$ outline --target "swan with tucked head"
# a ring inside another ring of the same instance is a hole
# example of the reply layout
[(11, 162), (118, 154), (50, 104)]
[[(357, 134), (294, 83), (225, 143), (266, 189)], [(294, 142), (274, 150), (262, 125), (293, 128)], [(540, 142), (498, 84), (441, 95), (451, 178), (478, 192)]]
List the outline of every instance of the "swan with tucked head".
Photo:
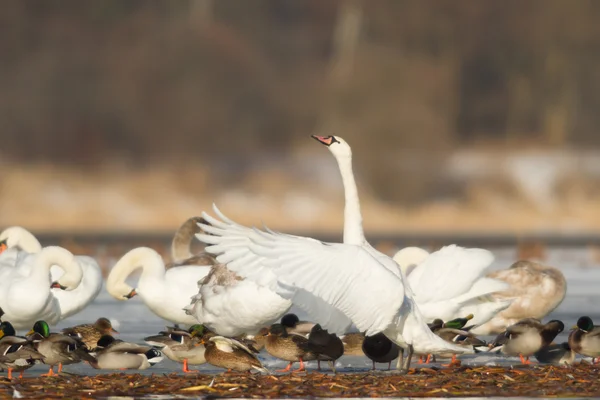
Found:
[[(129, 300), (138, 294), (149, 309), (158, 316), (173, 323), (191, 325), (196, 324), (197, 320), (193, 316), (186, 314), (183, 308), (189, 304), (190, 298), (198, 292), (197, 282), (208, 274), (210, 270), (210, 266), (179, 266), (166, 270), (162, 257), (153, 249), (146, 247), (140, 247), (129, 251), (116, 263), (110, 272), (106, 282), (107, 291), (115, 298), (119, 300)], [(141, 274), (136, 289), (124, 282), (132, 273), (141, 268)]]
[[(51, 292), (50, 287), (72, 292), (80, 283), (82, 278), (82, 269), (73, 255), (67, 250), (57, 246), (49, 246), (37, 253), (27, 254), (18, 259), (18, 264), (13, 268), (5, 268), (0, 271), (0, 307), (5, 313), (3, 319), (10, 320), (17, 329), (29, 328), (38, 320), (44, 320), (53, 325), (63, 318), (60, 305)], [(52, 265), (56, 265), (66, 272), (57, 280), (51, 283), (50, 274), (50, 269)]]
[[(52, 293), (60, 304), (62, 319), (75, 314), (82, 310), (94, 300), (101, 290), (103, 281), (102, 272), (96, 260), (91, 257), (85, 256), (75, 256), (82, 269), (83, 277), (81, 284), (71, 291), (53, 290)], [(4, 230), (0, 235), (6, 242), (9, 249), (5, 253), (0, 256), (0, 261), (2, 266), (14, 266), (16, 259), (22, 252), (37, 253), (42, 250), (42, 246), (36, 237), (25, 228), (18, 226), (14, 226)], [(53, 265), (50, 271), (53, 281), (58, 280), (64, 273), (63, 269)]]

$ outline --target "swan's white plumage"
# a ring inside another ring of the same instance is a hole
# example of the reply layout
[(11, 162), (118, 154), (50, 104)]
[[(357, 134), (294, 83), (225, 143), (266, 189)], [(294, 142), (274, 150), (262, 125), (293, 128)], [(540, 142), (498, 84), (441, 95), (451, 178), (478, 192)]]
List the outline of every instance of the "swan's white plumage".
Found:
[(174, 323), (191, 325), (197, 323), (195, 318), (187, 314), (184, 309), (189, 303), (190, 298), (197, 293), (197, 281), (204, 278), (210, 271), (210, 266), (178, 266), (165, 270), (165, 265), (161, 257), (155, 250), (145, 247), (140, 247), (131, 250), (120, 259), (111, 270), (107, 279), (107, 291), (115, 298), (119, 300), (126, 300), (125, 296), (134, 289), (125, 283), (125, 279), (136, 269), (141, 269), (142, 272), (135, 290), (139, 296), (150, 310), (158, 316)]
[[(207, 221), (213, 225), (208, 229), (229, 228), (240, 233), (237, 238), (229, 237), (227, 241), (238, 244), (220, 258), (219, 265), (212, 267), (219, 270), (212, 273), (207, 280), (199, 282), (197, 295), (193, 297), (190, 305), (186, 307), (186, 311), (218, 334), (226, 336), (236, 336), (243, 333), (249, 334), (258, 332), (263, 327), (268, 326), (277, 321), (288, 311), (293, 302), (305, 310), (311, 310), (311, 316), (316, 322), (329, 323), (330, 331), (344, 333), (351, 324), (350, 320), (343, 314), (319, 298), (306, 291), (297, 289), (289, 290), (277, 283), (277, 277), (271, 269), (260, 265), (259, 260), (251, 253), (245, 250), (243, 245), (249, 245), (250, 241), (244, 234), (249, 230), (219, 214), (223, 222), (205, 214)], [(228, 266), (229, 259), (236, 260), (244, 265), (244, 275)], [(237, 279), (231, 278), (231, 274), (237, 274)]]
[[(389, 338), (403, 346), (411, 344), (417, 352), (452, 351), (458, 353), (466, 353), (472, 351), (445, 342), (428, 329), (409, 294), (404, 292), (401, 274), (395, 262), (377, 252), (368, 245), (324, 243), (314, 239), (247, 228), (231, 222), (214, 206), (215, 213), (221, 217), (220, 221), (203, 212), (203, 217), (212, 225), (199, 224), (206, 233), (196, 235), (203, 242), (208, 244), (207, 251), (218, 255), (219, 262), (227, 263), (228, 268), (247, 279), (264, 279), (267, 275), (271, 277), (270, 287), (280, 295), (294, 299), (298, 291), (307, 297), (317, 298), (344, 314), (358, 329), (370, 335), (383, 331)], [(316, 310), (304, 308), (312, 318)], [(328, 327), (329, 321), (317, 321)], [(336, 324), (344, 321), (330, 321)]]
[(417, 303), (425, 319), (430, 322), (437, 318), (448, 320), (463, 317), (472, 313), (474, 317), (471, 323), (478, 325), (486, 322), (499, 312), (510, 305), (510, 300), (502, 301), (494, 301), (489, 295), (496, 292), (506, 290), (509, 286), (501, 281), (482, 276), (494, 260), (493, 254), (487, 250), (475, 248), (465, 248), (454, 245), (450, 245), (430, 254), (424, 250), (417, 248), (407, 248), (399, 251), (394, 258), (402, 270), (411, 270), (407, 279), (414, 294)]
[[(68, 291), (64, 291), (60, 289), (52, 289), (51, 293), (58, 301), (61, 312), (61, 320), (79, 312), (89, 305), (98, 295), (102, 287), (103, 280), (102, 276), (102, 272), (96, 260), (91, 257), (85, 256), (75, 256), (82, 269), (83, 277), (80, 284), (74, 290)], [(42, 246), (36, 237), (30, 232), (24, 228), (19, 226), (14, 226), (5, 229), (0, 235), (0, 240), (6, 239), (9, 249), (0, 255), (0, 265), (8, 265), (5, 263), (19, 264), (25, 274), (29, 273), (30, 263), (19, 263), (18, 259), (18, 257), (23, 257), (29, 253), (38, 253), (42, 250)], [(52, 266), (50, 271), (52, 282), (56, 281), (64, 274), (64, 270), (57, 266)]]
[(65, 249), (58, 247), (47, 247), (38, 253), (19, 252), (16, 264), (9, 268), (0, 268), (0, 306), (5, 314), (3, 318), (11, 322), (17, 330), (29, 328), (38, 320), (44, 320), (51, 325), (56, 324), (62, 317), (59, 301), (51, 294), (50, 268), (52, 264), (60, 265), (66, 272), (59, 281), (67, 286), (68, 290), (72, 290), (78, 285), (82, 278), (81, 268), (73, 255)]

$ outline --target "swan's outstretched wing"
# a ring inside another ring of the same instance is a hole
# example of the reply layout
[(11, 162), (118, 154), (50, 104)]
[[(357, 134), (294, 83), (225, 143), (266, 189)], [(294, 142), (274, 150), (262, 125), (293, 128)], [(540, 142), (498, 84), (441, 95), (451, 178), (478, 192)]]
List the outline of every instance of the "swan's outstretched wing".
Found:
[(484, 271), (494, 260), (492, 253), (483, 249), (472, 248), (468, 249), (454, 245), (450, 245), (430, 254), (421, 264), (416, 267), (408, 277), (408, 281), (419, 303), (431, 303), (451, 299), (468, 292), (473, 285), (482, 275)]
[(327, 317), (335, 319), (335, 312), (321, 310), (316, 306), (319, 302), (332, 306), (350, 319), (360, 331), (366, 331), (369, 336), (387, 328), (398, 314), (404, 298), (403, 282), (385, 267), (363, 247), (352, 245), (324, 243), (314, 239), (243, 227), (227, 219), (215, 208), (215, 212), (221, 217), (220, 221), (203, 212), (203, 216), (211, 225), (200, 224), (205, 233), (196, 236), (209, 245), (205, 250), (218, 255), (218, 260), (241, 276), (270, 287), (275, 292), (301, 306), (314, 318), (329, 329), (329, 321), (319, 321)]

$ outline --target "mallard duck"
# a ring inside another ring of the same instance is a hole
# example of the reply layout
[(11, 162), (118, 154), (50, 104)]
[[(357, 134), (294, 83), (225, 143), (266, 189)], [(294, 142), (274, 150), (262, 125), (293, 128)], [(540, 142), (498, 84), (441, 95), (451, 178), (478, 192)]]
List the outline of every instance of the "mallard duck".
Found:
[(491, 272), (487, 277), (506, 282), (510, 285), (510, 289), (489, 295), (496, 301), (512, 300), (512, 304), (506, 309), (500, 312), (496, 316), (486, 323), (473, 328), (472, 332), (479, 335), (487, 335), (504, 331), (507, 327), (517, 323), (521, 320), (527, 318), (542, 319), (560, 305), (566, 294), (567, 284), (565, 277), (560, 270), (531, 261), (523, 260), (514, 263), (507, 269)]
[(254, 349), (258, 352), (264, 348), (266, 343), (266, 339), (270, 328), (264, 327), (255, 335), (246, 335), (242, 338), (246, 340), (239, 340), (245, 344), (249, 344), (245, 341), (248, 341)]
[(565, 365), (569, 365), (573, 363), (575, 359), (575, 353), (567, 342), (565, 342), (558, 344), (552, 344), (543, 347), (535, 353), (534, 352), (534, 357), (541, 363), (554, 364)]
[(77, 337), (84, 343), (87, 349), (91, 351), (95, 349), (100, 338), (105, 335), (109, 335), (111, 333), (120, 333), (113, 328), (111, 322), (106, 318), (102, 317), (92, 324), (83, 324), (63, 329), (62, 333), (68, 336)]
[(158, 350), (149, 346), (144, 346), (119, 340), (109, 335), (103, 335), (97, 343), (96, 348), (96, 360), (88, 363), (94, 368), (99, 369), (120, 370), (133, 369), (144, 370), (162, 361), (162, 353)]
[(530, 364), (529, 357), (545, 346), (551, 344), (554, 339), (564, 328), (564, 324), (560, 321), (556, 320), (552, 320), (543, 325), (538, 319), (532, 318), (526, 318), (513, 325), (508, 327), (505, 332), (500, 334), (496, 338), (489, 346), (493, 351), (500, 351), (505, 354), (514, 356), (518, 355), (523, 364)]
[(576, 325), (572, 327), (573, 331), (569, 334), (568, 343), (571, 349), (575, 352), (582, 355), (594, 358), (594, 363), (597, 363), (600, 358), (600, 326), (595, 326), (591, 318), (587, 316), (581, 316), (578, 320)]
[(36, 351), (31, 341), (26, 338), (16, 336), (15, 328), (10, 323), (5, 321), (0, 324), (0, 367), (8, 371), (7, 379), (12, 379), (12, 372), (16, 371), (20, 372), (20, 379), (23, 375), (23, 371), (31, 367), (39, 360), (43, 359), (43, 355)]
[(360, 356), (364, 356), (364, 353), (362, 349), (363, 342), (365, 338), (365, 334), (358, 332), (349, 333), (344, 335), (340, 338), (344, 346), (344, 354), (347, 355)]
[(288, 334), (286, 328), (280, 324), (273, 324), (270, 328), (266, 340), (265, 348), (269, 354), (276, 358), (290, 362), (285, 369), (277, 372), (289, 372), (294, 362), (300, 362), (300, 368), (293, 372), (298, 372), (305, 371), (304, 361), (317, 360), (317, 355), (311, 351), (308, 346), (308, 339), (302, 335), (294, 334)]
[(199, 344), (204, 334), (207, 330), (202, 324), (197, 324), (190, 327), (188, 331), (180, 329), (169, 329), (166, 331), (162, 331), (157, 335), (147, 337), (143, 340), (153, 346), (160, 348), (163, 354), (173, 361), (183, 363), (183, 372), (188, 373), (195, 373), (195, 370), (189, 370), (188, 365), (198, 365), (206, 363), (205, 352), (205, 347)]
[(218, 367), (225, 368), (229, 371), (233, 370), (242, 372), (254, 369), (263, 372), (270, 373), (262, 364), (251, 350), (237, 340), (220, 336), (214, 336), (209, 338), (204, 337), (201, 342), (205, 347), (205, 356), (208, 363)]
[[(437, 335), (448, 342), (464, 346), (477, 347), (486, 347), (486, 342), (478, 338), (473, 334), (466, 330), (458, 328), (453, 328), (460, 326), (464, 327), (466, 324), (472, 317), (468, 318), (459, 318), (440, 325), (438, 320), (433, 322), (438, 322), (429, 328)], [(451, 358), (451, 363), (443, 366), (455, 365), (457, 363), (456, 354), (449, 353), (438, 353), (436, 355), (442, 358)], [(427, 362), (430, 360), (428, 355)]]
[(365, 336), (362, 346), (362, 352), (373, 362), (373, 370), (376, 369), (375, 363), (388, 363), (388, 371), (391, 367), (391, 362), (400, 356), (400, 348), (382, 333), (379, 333), (371, 336)]
[(37, 321), (32, 328), (27, 334), (28, 337), (34, 344), (35, 349), (44, 356), (42, 362), (50, 366), (48, 373), (41, 376), (54, 376), (53, 367), (58, 364), (58, 373), (62, 372), (63, 365), (73, 364), (83, 361), (94, 361), (94, 358), (83, 349), (86, 345), (78, 338), (56, 333), (50, 333), (50, 329), (48, 325), (45, 321)]
[(301, 335), (306, 336), (311, 332), (311, 330), (316, 324), (311, 322), (305, 321), (300, 321), (297, 315), (292, 313), (288, 313), (281, 318), (281, 324), (285, 327), (288, 334), (297, 334)]
[(324, 360), (329, 362), (334, 373), (335, 373), (335, 361), (341, 357), (344, 353), (344, 346), (341, 339), (334, 333), (329, 333), (320, 326), (320, 324), (315, 324), (308, 335), (308, 349), (317, 355), (318, 367), (320, 371), (320, 361)]

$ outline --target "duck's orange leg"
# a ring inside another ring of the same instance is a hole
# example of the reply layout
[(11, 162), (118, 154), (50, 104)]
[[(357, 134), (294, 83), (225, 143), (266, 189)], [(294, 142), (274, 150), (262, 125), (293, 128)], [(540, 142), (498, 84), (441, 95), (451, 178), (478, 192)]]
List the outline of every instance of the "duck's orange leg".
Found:
[(418, 364), (423, 364), (424, 360), (423, 359), (423, 355), (422, 355), (420, 356), (419, 357)]
[(460, 365), (460, 361), (457, 360), (457, 358), (456, 354), (453, 354), (452, 358), (449, 364), (443, 364), (441, 365), (446, 367)]
[(425, 361), (426, 364), (429, 364), (432, 358), (432, 354), (428, 354)]
[(57, 374), (58, 372), (58, 374), (62, 372), (63, 364), (61, 363), (59, 363), (58, 368)]
[(21, 371), (19, 375), (19, 379), (22, 379), (23, 377), (24, 371), (25, 370)]
[(183, 364), (183, 372), (186, 373), (196, 373), (199, 371), (195, 370), (191, 370), (189, 369), (188, 360), (186, 359), (184, 359)]
[(51, 377), (55, 375), (53, 371), (53, 367), (51, 367), (48, 372), (49, 373), (43, 374), (42, 374), (39, 376)]
[(292, 366), (293, 362), (289, 362), (288, 366), (284, 369), (282, 370), (278, 370), (275, 372), (290, 372), (290, 370)]
[(14, 379), (12, 377), (12, 368), (8, 368), (7, 374), (7, 378), (10, 380)]
[(300, 365), (299, 369), (298, 369), (292, 372), (302, 372), (306, 370), (302, 358), (299, 358)]
[(527, 365), (531, 364), (530, 360), (529, 362), (529, 357), (525, 358), (522, 354), (519, 354), (520, 359), (522, 363), (522, 364)]

